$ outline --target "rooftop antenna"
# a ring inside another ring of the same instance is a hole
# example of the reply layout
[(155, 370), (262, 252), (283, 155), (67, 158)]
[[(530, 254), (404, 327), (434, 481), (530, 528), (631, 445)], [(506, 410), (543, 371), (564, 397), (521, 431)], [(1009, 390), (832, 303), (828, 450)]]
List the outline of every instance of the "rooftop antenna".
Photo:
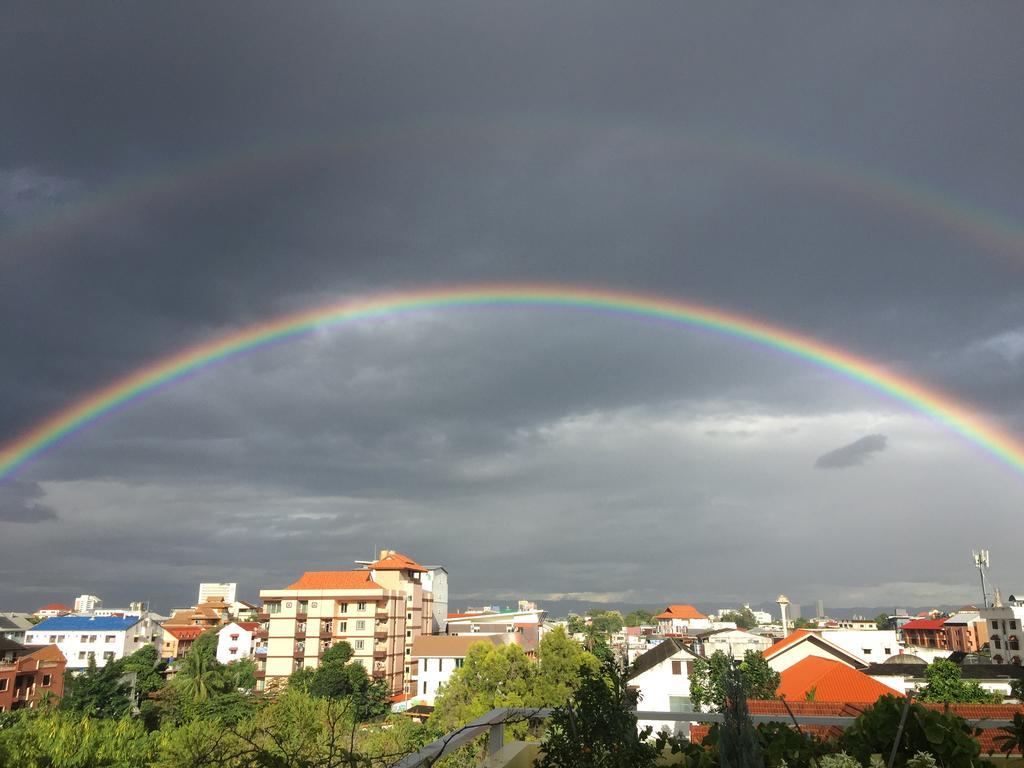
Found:
[(990, 563), (988, 550), (982, 549), (977, 551), (972, 550), (972, 553), (975, 565), (978, 569), (980, 575), (983, 601), (983, 608), (990, 608), (987, 578), (987, 572)]

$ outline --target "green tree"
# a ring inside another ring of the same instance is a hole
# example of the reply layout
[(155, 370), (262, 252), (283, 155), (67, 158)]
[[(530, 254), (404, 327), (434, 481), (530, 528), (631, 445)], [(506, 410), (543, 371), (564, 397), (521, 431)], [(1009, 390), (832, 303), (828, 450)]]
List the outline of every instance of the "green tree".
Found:
[(156, 647), (152, 645), (146, 645), (120, 661), (120, 666), (123, 673), (135, 673), (135, 689), (140, 701), (144, 701), (149, 695), (163, 687), (165, 683), (165, 679), (162, 673), (166, 665), (160, 660)]
[(633, 627), (653, 624), (654, 613), (644, 609), (637, 609), (627, 614), (624, 620), (625, 626)]
[(739, 628), (746, 629), (750, 629), (757, 626), (757, 620), (749, 606), (743, 606), (740, 610), (723, 613), (719, 618), (720, 621), (734, 622)]
[(1016, 679), (1010, 683), (1010, 696), (1020, 701), (1024, 701), (1024, 679)]
[(976, 681), (963, 681), (960, 667), (947, 659), (937, 659), (925, 669), (924, 673), (927, 683), (918, 693), (917, 698), (922, 701), (944, 703), (1001, 703), (1003, 695), (986, 691)]
[(580, 682), (581, 676), (585, 669), (596, 672), (600, 666), (597, 658), (592, 654), (582, 649), (580, 645), (567, 636), (563, 629), (559, 628), (546, 634), (541, 641), (539, 648), (538, 673), (538, 692), (542, 705), (550, 707), (561, 706), (566, 702), (574, 689)]
[(244, 658), (230, 663), (223, 668), (222, 674), (226, 682), (235, 690), (245, 690), (249, 691), (255, 688), (256, 684), (256, 664), (251, 658)]
[(21, 712), (0, 730), (0, 765), (24, 768), (144, 768), (150, 765), (154, 755), (153, 743), (140, 722), (127, 716), (116, 718), (99, 718), (82, 715), (74, 712), (44, 708)]
[(623, 618), (621, 613), (616, 610), (589, 609), (587, 613), (591, 620), (591, 626), (594, 631), (606, 635), (620, 631), (623, 626)]
[[(696, 708), (722, 712), (728, 700), (728, 684), (733, 666), (733, 659), (720, 649), (706, 659), (696, 659), (693, 663), (693, 671), (690, 682), (690, 700)], [(780, 675), (770, 667), (765, 659), (759, 652), (751, 650), (745, 653), (743, 660), (738, 666), (745, 697), (749, 699), (774, 699), (780, 682)]]
[(890, 623), (890, 619), (887, 613), (880, 613), (874, 619), (878, 630), (887, 630), (891, 628)]
[(190, 651), (181, 662), (174, 681), (179, 690), (188, 697), (199, 700), (203, 700), (215, 694), (225, 692), (226, 686), (221, 670), (221, 665), (215, 659), (211, 660), (205, 653)]
[(80, 715), (89, 715), (102, 718), (117, 718), (129, 713), (132, 704), (129, 698), (130, 687), (123, 679), (123, 672), (121, 662), (110, 661), (102, 667), (97, 667), (94, 657), (90, 656), (85, 670), (77, 675), (66, 674), (64, 695), (60, 705), (63, 710)]
[(553, 711), (536, 765), (541, 768), (653, 768), (659, 753), (659, 747), (647, 741), (651, 731), (650, 727), (638, 732), (636, 715), (632, 712), (637, 702), (636, 692), (630, 691), (615, 665), (605, 665), (599, 670), (585, 668), (571, 699)]
[(569, 635), (583, 633), (586, 627), (584, 619), (576, 614), (570, 613), (567, 618), (567, 631)]
[(538, 669), (517, 644), (495, 646), (490, 643), (479, 642), (470, 646), (462, 667), (454, 671), (447, 684), (442, 687), (435, 701), (435, 708), (429, 719), (430, 726), (443, 733), (453, 730), (497, 707), (529, 707), (540, 706), (536, 683)]

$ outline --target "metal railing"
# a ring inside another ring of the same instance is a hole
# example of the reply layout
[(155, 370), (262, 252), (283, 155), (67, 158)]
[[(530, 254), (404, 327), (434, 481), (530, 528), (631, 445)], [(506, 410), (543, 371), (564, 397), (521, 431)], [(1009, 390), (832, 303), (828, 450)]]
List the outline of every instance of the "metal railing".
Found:
[[(427, 768), (443, 757), (447, 756), (485, 733), (489, 734), (487, 749), (488, 756), (496, 755), (504, 746), (504, 728), (505, 724), (547, 719), (553, 710), (546, 708), (497, 708), (456, 730), (432, 742), (394, 764), (392, 768)], [(786, 713), (750, 714), (753, 723), (776, 723), (797, 724), (801, 726), (830, 726), (844, 728), (851, 726), (857, 718), (853, 716), (799, 716), (793, 717)], [(651, 722), (724, 723), (724, 714), (715, 712), (635, 711), (639, 723)], [(965, 721), (970, 727), (986, 729), (1007, 727), (1013, 725), (1011, 720), (978, 719)]]

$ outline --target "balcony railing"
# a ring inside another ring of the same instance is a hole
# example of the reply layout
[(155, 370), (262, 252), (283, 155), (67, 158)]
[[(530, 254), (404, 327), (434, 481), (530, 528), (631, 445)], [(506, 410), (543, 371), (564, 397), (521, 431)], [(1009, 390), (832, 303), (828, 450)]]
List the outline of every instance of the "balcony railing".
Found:
[[(504, 739), (504, 726), (509, 723), (545, 720), (551, 715), (552, 710), (545, 708), (497, 708), (462, 727), (432, 742), (394, 764), (391, 768), (425, 768), (486, 733), (489, 734), (487, 749), (489, 767), (510, 765), (515, 758), (518, 765), (522, 760), (520, 753), (528, 752), (535, 757), (539, 745), (535, 743), (515, 742), (506, 746)], [(800, 716), (792, 717), (785, 713), (749, 715), (754, 724), (777, 722), (813, 726), (836, 726), (842, 728), (850, 727), (857, 718), (849, 716)], [(635, 711), (640, 724), (647, 722), (719, 723), (724, 721), (723, 713), (646, 711)], [(1010, 727), (1012, 720), (967, 720), (972, 728), (988, 729)]]

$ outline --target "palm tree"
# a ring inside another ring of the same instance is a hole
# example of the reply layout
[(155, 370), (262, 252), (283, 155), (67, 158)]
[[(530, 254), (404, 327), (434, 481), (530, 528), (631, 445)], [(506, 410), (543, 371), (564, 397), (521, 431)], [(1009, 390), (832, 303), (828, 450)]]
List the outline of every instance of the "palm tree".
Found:
[(179, 684), (183, 693), (195, 699), (204, 700), (217, 689), (222, 681), (218, 662), (202, 653), (191, 652), (183, 659), (179, 674), (181, 680)]

